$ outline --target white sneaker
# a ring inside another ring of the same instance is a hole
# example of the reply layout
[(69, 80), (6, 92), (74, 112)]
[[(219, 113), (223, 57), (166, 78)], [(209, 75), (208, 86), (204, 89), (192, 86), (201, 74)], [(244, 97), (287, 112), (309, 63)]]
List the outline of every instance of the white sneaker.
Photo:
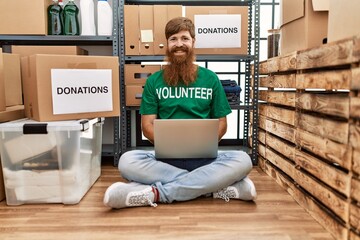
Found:
[(257, 194), (255, 186), (253, 182), (247, 177), (245, 177), (245, 178), (240, 181), (239, 181), (232, 185), (213, 193), (213, 198), (219, 198), (224, 200), (228, 203), (230, 199), (238, 199), (248, 201), (254, 200), (257, 198)]
[(155, 201), (155, 196), (153, 187), (148, 185), (144, 185), (137, 183), (133, 183), (135, 182), (129, 183), (117, 182), (108, 187), (105, 193), (103, 203), (104, 201), (104, 205), (113, 208), (120, 208), (140, 206), (152, 206), (156, 208), (157, 204), (153, 202)]

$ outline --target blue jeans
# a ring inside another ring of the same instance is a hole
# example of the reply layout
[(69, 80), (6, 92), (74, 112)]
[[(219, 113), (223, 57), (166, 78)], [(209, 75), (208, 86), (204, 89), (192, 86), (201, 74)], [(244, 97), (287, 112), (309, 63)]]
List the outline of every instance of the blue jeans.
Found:
[[(124, 152), (120, 159), (118, 167), (121, 175), (128, 180), (148, 185), (156, 186), (159, 192), (160, 198), (160, 202), (166, 203), (170, 203), (174, 201), (187, 201), (209, 193), (215, 192), (239, 181), (246, 177), (252, 168), (252, 164), (251, 159), (248, 154), (242, 151), (219, 151), (217, 159), (200, 160), (202, 164), (198, 164), (199, 159), (175, 160), (158, 160), (155, 158), (154, 151), (136, 150)], [(175, 166), (172, 165), (172, 161), (177, 161)]]

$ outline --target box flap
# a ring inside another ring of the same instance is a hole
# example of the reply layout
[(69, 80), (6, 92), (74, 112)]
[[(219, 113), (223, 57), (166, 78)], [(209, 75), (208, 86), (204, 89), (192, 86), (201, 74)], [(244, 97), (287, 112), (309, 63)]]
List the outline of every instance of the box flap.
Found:
[(328, 11), (329, 9), (329, 4), (330, 6), (329, 2), (331, 1), (327, 0), (312, 0), (313, 10), (316, 11)]
[(280, 0), (280, 25), (282, 26), (290, 22), (300, 18), (304, 16), (305, 14), (305, 0)]

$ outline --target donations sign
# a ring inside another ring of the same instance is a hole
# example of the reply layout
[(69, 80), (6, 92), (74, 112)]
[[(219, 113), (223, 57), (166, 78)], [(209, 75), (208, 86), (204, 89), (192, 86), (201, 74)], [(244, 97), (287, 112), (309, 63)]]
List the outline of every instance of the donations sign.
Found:
[(53, 104), (53, 114), (66, 114), (90, 112), (96, 112), (111, 111), (113, 110), (112, 97), (112, 69), (51, 69), (52, 98)]
[(196, 35), (195, 48), (241, 48), (241, 14), (227, 14), (222, 15), (218, 15), (195, 15), (194, 20)]

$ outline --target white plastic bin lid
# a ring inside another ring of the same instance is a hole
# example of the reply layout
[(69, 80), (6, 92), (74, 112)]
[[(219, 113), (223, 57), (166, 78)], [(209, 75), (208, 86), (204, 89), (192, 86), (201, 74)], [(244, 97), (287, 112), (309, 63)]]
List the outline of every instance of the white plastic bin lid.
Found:
[[(99, 122), (103, 122), (105, 118), (95, 118), (90, 120), (86, 119), (76, 120), (63, 121), (41, 122), (36, 121), (27, 118), (21, 119), (0, 124), (0, 132), (12, 132), (19, 131), (30, 134), (41, 134), (41, 133), (45, 134), (51, 131), (83, 131), (88, 130), (89, 126)], [(24, 132), (28, 130), (30, 132)]]

